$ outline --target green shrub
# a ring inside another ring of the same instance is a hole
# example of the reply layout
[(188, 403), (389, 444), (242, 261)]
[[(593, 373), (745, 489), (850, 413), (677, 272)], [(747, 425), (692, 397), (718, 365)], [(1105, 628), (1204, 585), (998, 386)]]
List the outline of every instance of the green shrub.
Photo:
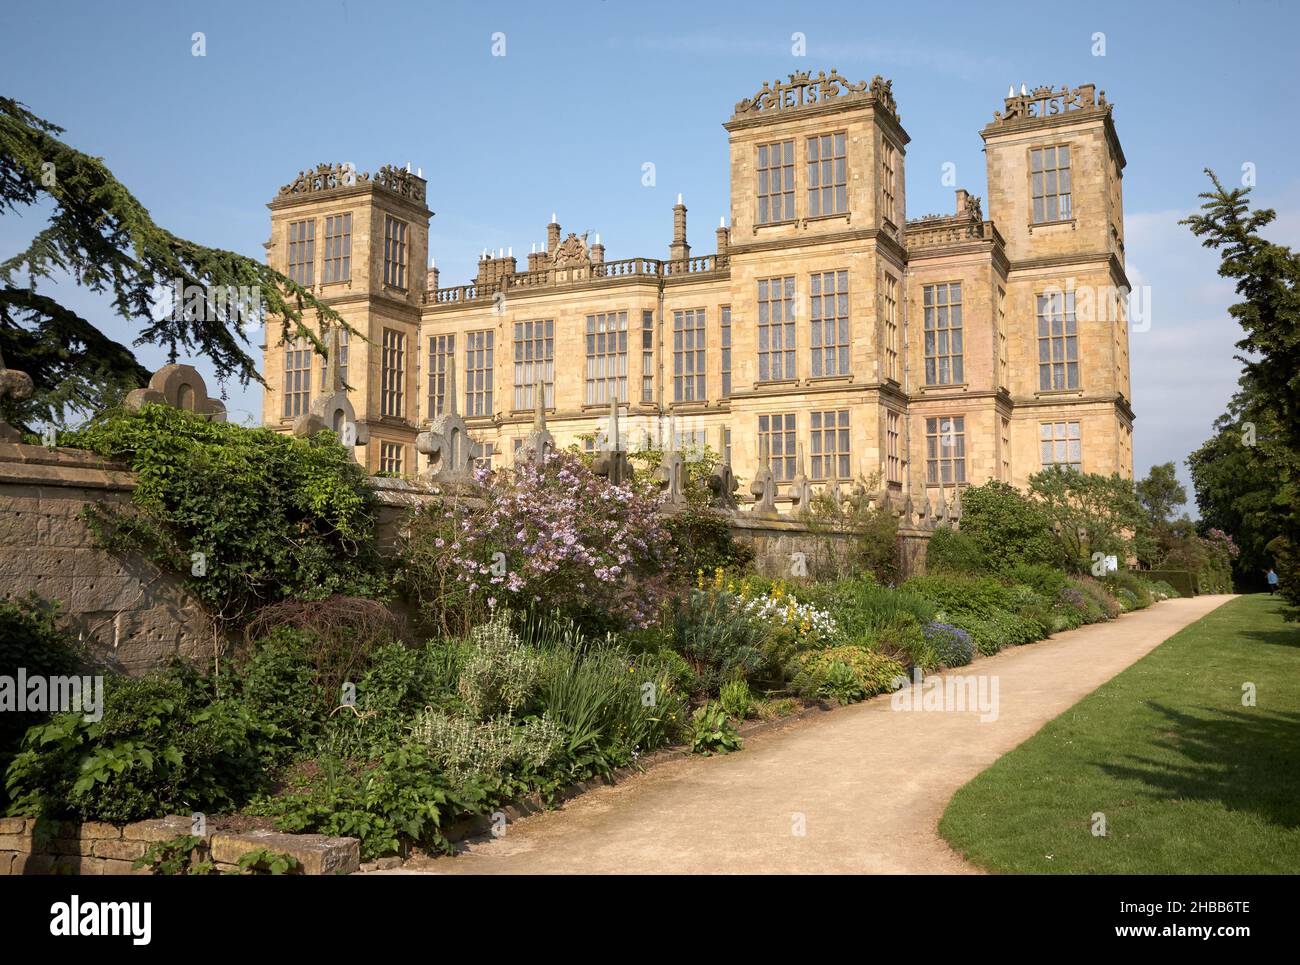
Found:
[(1115, 598), (1125, 612), (1133, 611), (1139, 608), (1139, 601), (1135, 594), (1125, 587), (1118, 587), (1114, 592)]
[(250, 714), (262, 726), (258, 750), (269, 765), (282, 764), (316, 739), (331, 710), (337, 705), (338, 693), (323, 694), (314, 683), (314, 669), (307, 658), (308, 646), (306, 633), (281, 627), (256, 642), (251, 654), (236, 668), (235, 677), (240, 699)]
[(957, 531), (947, 527), (939, 527), (932, 533), (926, 552), (926, 568), (929, 573), (979, 574), (987, 572), (989, 567), (980, 548), (966, 531)]
[(700, 692), (714, 695), (726, 679), (755, 677), (768, 663), (764, 648), (771, 630), (762, 620), (753, 618), (741, 609), (739, 598), (724, 591), (695, 589), (673, 602), (670, 617), (674, 649), (692, 665)]
[(986, 656), (991, 656), (1006, 647), (1034, 642), (1041, 638), (1041, 627), (1035, 622), (1009, 610), (993, 610), (985, 615), (961, 614), (951, 617), (950, 621), (970, 634), (978, 650)]
[(488, 797), (483, 789), (472, 784), (457, 787), (433, 762), (429, 749), (413, 744), (393, 748), (374, 765), (354, 772), (333, 768), (309, 789), (255, 801), (247, 812), (273, 817), (278, 830), (359, 838), (363, 860), (401, 852), (412, 844), (433, 850), (452, 850), (443, 832), (449, 823), (480, 811)]
[[(28, 676), (66, 676), (76, 674), (81, 668), (85, 655), (73, 635), (58, 628), (57, 623), (58, 605), (44, 604), (34, 596), (26, 601), (0, 601), (0, 674), (15, 680), (20, 669), (25, 669)], [(0, 713), (0, 776), (18, 750), (27, 729), (49, 718), (48, 712), (6, 710)], [(4, 806), (6, 799), (4, 788), (0, 785), (0, 809)]]
[[(1103, 586), (1119, 599), (1118, 590), (1122, 589), (1127, 591), (1127, 596), (1121, 600), (1129, 610), (1146, 608), (1154, 602), (1149, 583), (1141, 577), (1129, 571), (1118, 571), (1107, 575), (1103, 581)], [(1128, 595), (1132, 597), (1131, 601), (1127, 600)]]
[(719, 701), (725, 712), (733, 719), (742, 720), (748, 716), (752, 707), (753, 699), (748, 683), (742, 679), (729, 681), (723, 684), (720, 690)]
[(1114, 619), (1121, 613), (1118, 603), (1101, 582), (1088, 576), (1080, 576), (1071, 579), (1069, 585), (1081, 591), (1094, 601), (1102, 612), (1104, 619)]
[(1017, 564), (1004, 571), (1004, 577), (1009, 583), (1028, 586), (1049, 601), (1054, 601), (1067, 584), (1067, 575), (1061, 570), (1051, 566), (1040, 564)]
[(912, 578), (904, 584), (904, 588), (916, 592), (930, 601), (936, 608), (935, 618), (940, 620), (960, 614), (988, 617), (998, 610), (1009, 610), (1012, 605), (1007, 589), (995, 579), (954, 575), (927, 575)]
[(896, 659), (860, 646), (840, 646), (826, 650), (805, 653), (796, 658), (798, 669), (790, 685), (796, 692), (808, 698), (837, 699), (841, 704), (888, 692), (893, 686), (895, 678), (906, 676), (906, 668)]
[(934, 620), (935, 606), (920, 595), (905, 588), (893, 589), (880, 585), (867, 574), (839, 580), (833, 583), (798, 589), (799, 595), (808, 598), (816, 605), (831, 612), (845, 639), (856, 640), (898, 622), (902, 618), (910, 617), (918, 626)]
[(692, 752), (708, 756), (715, 754), (725, 754), (742, 748), (742, 742), (726, 713), (720, 705), (712, 702), (707, 702), (696, 710), (690, 720), (690, 745)]
[(535, 650), (526, 646), (511, 626), (509, 615), (501, 611), (488, 622), (473, 629), (470, 634), (470, 649), (458, 676), (457, 691), (468, 714), (479, 722), (501, 715), (509, 717), (528, 706), (542, 671), (542, 658)]
[(7, 776), (12, 813), (123, 823), (178, 812), (222, 812), (236, 809), (266, 782), (256, 746), (263, 733), (239, 700), (215, 699), (210, 680), (179, 666), (139, 679), (111, 676), (105, 680), (103, 716), (99, 721), (87, 721), (81, 713), (63, 713), (29, 730)]
[(969, 486), (962, 490), (961, 533), (965, 535), (991, 571), (1002, 573), (1022, 564), (1058, 566), (1063, 562), (1061, 545), (1052, 530), (1051, 521), (1038, 504), (1029, 499), (1016, 488), (1000, 481), (990, 481), (980, 486)]
[(912, 614), (905, 613), (900, 615), (890, 624), (868, 633), (861, 641), (871, 649), (903, 662), (909, 667), (918, 667), (925, 671), (938, 668), (942, 661), (933, 646), (926, 639), (921, 625)]
[(558, 758), (566, 781), (606, 774), (633, 761), (637, 755), (665, 746), (680, 737), (686, 725), (687, 692), (680, 687), (680, 664), (670, 656), (644, 655), (634, 658), (610, 639), (590, 642), (581, 638), (546, 642), (543, 668), (535, 707), (563, 730), (566, 740)]
[(1169, 583), (1163, 580), (1154, 580), (1149, 582), (1149, 587), (1153, 597), (1156, 601), (1167, 599), (1176, 598), (1180, 596), (1179, 591)]
[(181, 576), (187, 588), (214, 614), (229, 622), (245, 619), (261, 606), (291, 597), (318, 600), (334, 594), (374, 597), (386, 594), (386, 582), (374, 542), (376, 504), (365, 473), (331, 431), (304, 439), (271, 430), (210, 421), (171, 406), (150, 404), (137, 413), (114, 412), (78, 431), (62, 435), (59, 442), (123, 461), (136, 473), (133, 513), (102, 506), (88, 510), (88, 521), (105, 547), (113, 552), (141, 552), (161, 567)]

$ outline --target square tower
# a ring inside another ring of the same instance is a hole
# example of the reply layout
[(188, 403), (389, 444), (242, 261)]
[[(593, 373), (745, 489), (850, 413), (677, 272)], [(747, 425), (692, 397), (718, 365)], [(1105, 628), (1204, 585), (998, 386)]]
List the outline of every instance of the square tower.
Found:
[[(356, 172), (350, 164), (324, 165), (302, 173), (269, 203), (273, 231), (266, 245), (268, 263), (335, 309), (362, 338), (344, 338), (339, 366), (368, 443), (357, 448), (357, 457), (369, 471), (410, 472), (415, 466), (420, 305), (425, 294), (429, 219), (424, 178), (389, 165), (374, 174)], [(304, 343), (274, 342), (268, 332), (264, 373), (269, 388), (264, 394), (263, 424), (285, 430), (307, 409), (313, 397), (326, 393), (324, 361)]]
[(1069, 464), (1086, 472), (1132, 474), (1127, 304), (1129, 289), (1124, 263), (1122, 176), (1125, 161), (1105, 94), (1089, 83), (1075, 88), (1041, 88), (1007, 96), (1004, 107), (982, 131), (987, 159), (989, 213), (1005, 243), (1008, 270), (1005, 309), (1010, 393), (1015, 407), (1011, 433), (1015, 482), (1023, 486), (1029, 475), (1050, 464)]

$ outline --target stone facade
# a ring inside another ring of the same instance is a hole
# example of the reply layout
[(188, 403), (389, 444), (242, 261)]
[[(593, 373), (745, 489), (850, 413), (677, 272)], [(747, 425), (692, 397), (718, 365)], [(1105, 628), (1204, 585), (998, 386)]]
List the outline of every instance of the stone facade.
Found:
[[(326, 165), (300, 176), (273, 201), (268, 260), (330, 302), (367, 341), (352, 339), (345, 375), (358, 420), (358, 457), (371, 471), (418, 472), (416, 436), (448, 408), (447, 381), (454, 382), (458, 410), (489, 460), (508, 463), (531, 427), (537, 379), (543, 379), (548, 425), (558, 444), (593, 444), (616, 393), (627, 438), (661, 445), (669, 433), (686, 442), (728, 440), (736, 474), (748, 482), (759, 470), (761, 426), (786, 501), (798, 447), (811, 480), (879, 477), (896, 495), (935, 496), (939, 487), (1002, 479), (1021, 486), (1048, 461), (1132, 477), (1132, 450), (1121, 181), (1124, 161), (1106, 98), (1091, 87), (1013, 92), (982, 132), (987, 158), (988, 205), (958, 189), (954, 214), (906, 219), (905, 132), (889, 81), (850, 83), (833, 72), (775, 82), (737, 104), (725, 127), (730, 143), (730, 225), (717, 228), (715, 254), (691, 255), (685, 205), (677, 199), (666, 257), (606, 261), (604, 244), (547, 225), (547, 242), (521, 267), (511, 251), (483, 252), (472, 284), (443, 288), (428, 261), (428, 211), (422, 178), (388, 169), (375, 179)], [(285, 346), (267, 339), (264, 423), (286, 431), (321, 385), (322, 359), (300, 352), (286, 360)], [(351, 231), (341, 239), (338, 217), (347, 214)], [(350, 257), (342, 278), (340, 244)]]

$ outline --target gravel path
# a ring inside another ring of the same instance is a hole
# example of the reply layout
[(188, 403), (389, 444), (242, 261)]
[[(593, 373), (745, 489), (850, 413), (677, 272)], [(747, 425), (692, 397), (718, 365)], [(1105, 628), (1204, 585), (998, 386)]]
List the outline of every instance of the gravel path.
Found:
[(1046, 723), (1174, 634), (1232, 598), (1224, 595), (1166, 601), (1113, 622), (1088, 626), (975, 662), (957, 673), (997, 682), (997, 719), (982, 721), (980, 711), (908, 712), (894, 710), (888, 695), (755, 735), (741, 752), (722, 757), (675, 759), (615, 786), (601, 787), (572, 800), (559, 810), (534, 815), (512, 824), (501, 838), (476, 841), (466, 853), (387, 873), (975, 873), (937, 836), (937, 821), (956, 790)]

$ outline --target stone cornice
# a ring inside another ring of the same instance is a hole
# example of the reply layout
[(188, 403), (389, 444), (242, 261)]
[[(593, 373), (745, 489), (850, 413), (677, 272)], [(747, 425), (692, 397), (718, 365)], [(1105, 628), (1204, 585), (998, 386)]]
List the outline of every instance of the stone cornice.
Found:
[(905, 262), (907, 258), (907, 252), (903, 245), (888, 232), (875, 227), (854, 229), (794, 238), (784, 237), (770, 240), (738, 244), (733, 241), (727, 252), (733, 259), (738, 255), (776, 250), (783, 248), (800, 247), (815, 245), (839, 245), (856, 241), (875, 241), (879, 247), (889, 250), (898, 259)]
[(1089, 253), (1057, 255), (1018, 260), (1009, 262), (1009, 271), (1029, 271), (1041, 269), (1050, 269), (1067, 268), (1087, 264), (1105, 263), (1113, 277), (1123, 286), (1129, 287), (1129, 283), (1124, 265), (1115, 253), (1107, 251)]

